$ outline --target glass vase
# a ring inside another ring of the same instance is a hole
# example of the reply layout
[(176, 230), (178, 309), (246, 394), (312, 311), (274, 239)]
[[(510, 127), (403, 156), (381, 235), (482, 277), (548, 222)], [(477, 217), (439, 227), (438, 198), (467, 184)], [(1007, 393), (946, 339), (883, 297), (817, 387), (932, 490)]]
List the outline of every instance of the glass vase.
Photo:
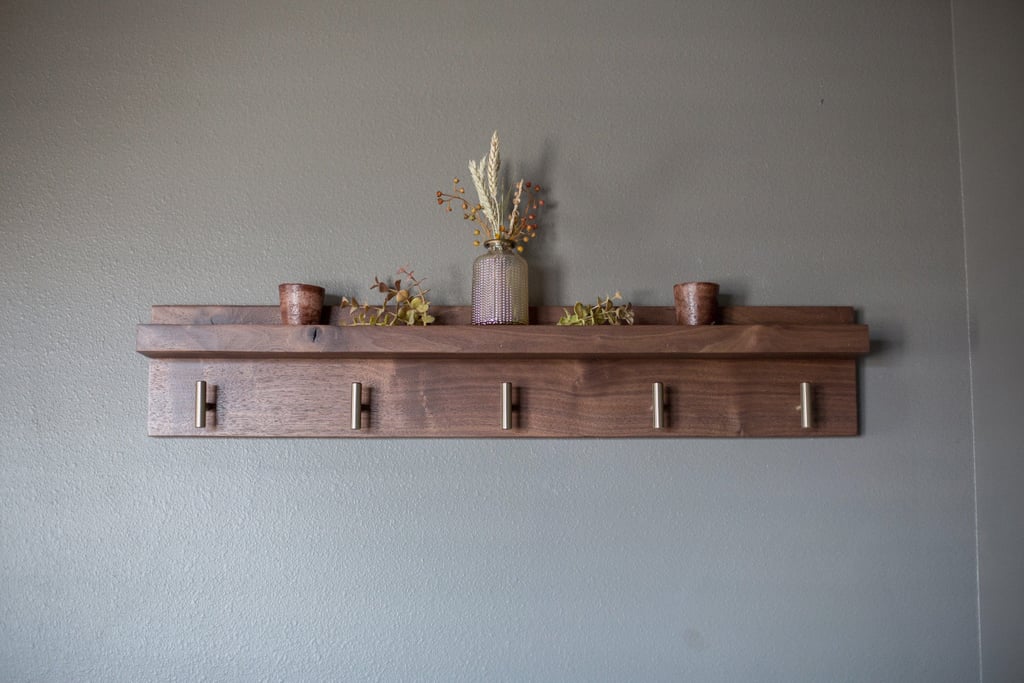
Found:
[(513, 242), (508, 240), (488, 240), (483, 244), (488, 251), (474, 259), (472, 285), (472, 315), (471, 320), (474, 325), (503, 325), (528, 324), (528, 264), (517, 251)]

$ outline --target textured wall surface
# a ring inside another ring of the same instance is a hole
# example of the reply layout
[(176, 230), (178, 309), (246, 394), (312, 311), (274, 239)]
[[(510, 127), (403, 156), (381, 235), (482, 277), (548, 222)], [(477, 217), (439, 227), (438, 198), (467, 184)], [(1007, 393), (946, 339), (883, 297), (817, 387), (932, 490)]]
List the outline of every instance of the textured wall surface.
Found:
[(1017, 301), (1024, 289), (1021, 259), (1024, 254), (1024, 175), (1020, 172), (1024, 156), (1024, 41), (1024, 4), (1002, 0), (980, 2), (953, 2), (963, 175), (974, 410), (977, 490), (982, 671), (984, 681), (1019, 681), (1024, 679), (1024, 500), (1024, 451), (1019, 432), (1023, 406), (1024, 361), (1021, 357), (1021, 336), (1024, 331), (1024, 315)]
[[(7, 395), (0, 408), (0, 676), (11, 681), (268, 680), (434, 680), (967, 681), (979, 679), (976, 541), (965, 276), (951, 11), (942, 3), (731, 1), (549, 3), (256, 1), (91, 2), (0, 3), (0, 379)], [(533, 303), (559, 304), (620, 290), (637, 305), (668, 305), (674, 281), (714, 278), (733, 304), (854, 305), (872, 329), (874, 351), (862, 364), (862, 437), (824, 440), (493, 441), (161, 440), (145, 436), (146, 360), (134, 352), (134, 327), (155, 303), (274, 303), (279, 281), (316, 281), (335, 296), (361, 293), (372, 278), (411, 263), (441, 303), (467, 303), (473, 250), (467, 225), (439, 212), (432, 195), (483, 153), (492, 129), (500, 129), (507, 163), (547, 186), (552, 202), (529, 256)]]

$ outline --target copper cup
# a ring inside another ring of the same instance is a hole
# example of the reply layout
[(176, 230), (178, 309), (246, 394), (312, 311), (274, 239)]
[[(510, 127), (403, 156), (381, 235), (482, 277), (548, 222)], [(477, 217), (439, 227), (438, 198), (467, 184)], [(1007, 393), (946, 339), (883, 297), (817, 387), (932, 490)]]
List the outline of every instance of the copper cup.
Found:
[(718, 319), (718, 307), (717, 298), (719, 290), (719, 284), (710, 282), (687, 282), (674, 285), (675, 316), (677, 324), (686, 325), (708, 325), (715, 324)]
[(313, 285), (297, 283), (285, 283), (279, 285), (279, 291), (282, 323), (289, 325), (306, 325), (319, 324), (321, 317), (325, 293), (324, 288)]

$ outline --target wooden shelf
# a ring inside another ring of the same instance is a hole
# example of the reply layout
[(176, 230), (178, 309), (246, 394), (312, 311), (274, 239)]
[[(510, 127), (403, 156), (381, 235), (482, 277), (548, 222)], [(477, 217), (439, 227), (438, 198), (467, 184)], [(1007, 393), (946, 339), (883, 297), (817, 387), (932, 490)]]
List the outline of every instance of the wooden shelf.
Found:
[[(857, 434), (856, 358), (869, 350), (868, 327), (856, 324), (853, 309), (845, 307), (736, 307), (723, 309), (723, 325), (693, 327), (675, 326), (671, 307), (638, 307), (636, 326), (579, 328), (554, 326), (562, 307), (532, 309), (530, 326), (483, 327), (467, 325), (468, 307), (439, 307), (437, 324), (427, 327), (340, 327), (338, 308), (325, 309), (324, 325), (281, 326), (277, 306), (154, 306), (151, 323), (137, 326), (137, 351), (150, 358), (149, 434), (189, 436), (440, 437), (832, 436)], [(194, 428), (194, 384), (206, 380), (217, 399), (206, 428)], [(502, 430), (498, 419), (501, 382), (514, 384), (515, 421), (512, 429)], [(364, 429), (349, 429), (351, 382), (366, 386)], [(815, 419), (810, 430), (800, 427), (799, 383), (811, 382)], [(657, 381), (665, 385), (665, 426), (654, 431), (651, 386)]]
[(344, 327), (325, 325), (303, 326), (229, 324), (225, 325), (141, 325), (138, 330), (137, 351), (151, 358), (488, 358), (603, 358), (796, 357), (855, 357), (867, 351), (867, 331), (862, 325), (729, 325), (698, 327), (639, 325), (590, 327), (522, 326), (480, 327), (458, 326), (402, 327)]

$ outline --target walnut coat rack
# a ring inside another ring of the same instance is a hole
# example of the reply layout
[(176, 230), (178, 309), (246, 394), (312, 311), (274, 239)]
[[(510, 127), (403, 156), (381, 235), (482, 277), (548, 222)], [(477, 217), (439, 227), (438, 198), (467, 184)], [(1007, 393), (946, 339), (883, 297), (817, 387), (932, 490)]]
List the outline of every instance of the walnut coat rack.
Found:
[(324, 308), (324, 325), (282, 326), (278, 306), (153, 306), (150, 323), (137, 327), (137, 351), (149, 358), (149, 434), (155, 436), (239, 437), (484, 437), (607, 438), (630, 437), (798, 437), (849, 436), (858, 434), (857, 358), (869, 352), (868, 326), (857, 324), (851, 307), (724, 307), (719, 326), (676, 326), (672, 307), (638, 307), (634, 326), (556, 327), (562, 307), (531, 308), (531, 326), (470, 326), (468, 307), (432, 307), (438, 321), (429, 327), (338, 326), (339, 308)]

